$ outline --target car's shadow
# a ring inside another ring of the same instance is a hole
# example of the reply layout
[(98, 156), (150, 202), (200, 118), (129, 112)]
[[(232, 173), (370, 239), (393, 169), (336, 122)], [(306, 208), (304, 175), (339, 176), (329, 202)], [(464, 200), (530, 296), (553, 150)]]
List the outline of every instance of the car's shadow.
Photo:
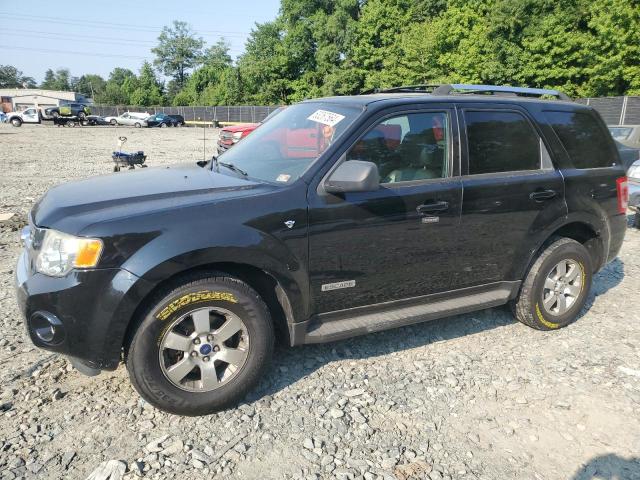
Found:
[[(397, 352), (486, 331), (516, 322), (508, 307), (504, 306), (395, 329), (325, 344), (309, 345), (292, 348), (281, 345), (277, 345), (272, 366), (256, 388), (245, 400), (250, 402), (268, 395), (272, 395), (309, 375), (322, 366), (336, 360), (369, 358)], [(587, 314), (598, 296), (602, 295), (619, 284), (624, 277), (624, 264), (620, 259), (616, 259), (595, 275), (592, 289), (585, 307), (580, 313), (579, 318)]]
[(640, 458), (638, 457), (627, 459), (614, 454), (606, 454), (592, 459), (578, 470), (571, 480), (627, 480), (640, 479)]

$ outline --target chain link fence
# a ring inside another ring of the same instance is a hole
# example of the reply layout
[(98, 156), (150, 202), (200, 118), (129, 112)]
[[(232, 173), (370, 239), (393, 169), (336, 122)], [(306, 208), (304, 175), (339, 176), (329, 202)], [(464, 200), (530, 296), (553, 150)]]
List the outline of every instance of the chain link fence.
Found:
[[(91, 105), (92, 113), (103, 116), (117, 116), (128, 111), (139, 112), (175, 114), (182, 115), (186, 121), (195, 122), (229, 122), (258, 123), (278, 107), (274, 106), (189, 106), (167, 107), (118, 106), (98, 105)], [(607, 124), (612, 125), (629, 125), (640, 124), (640, 97), (624, 96), (626, 97), (607, 97), (575, 99), (576, 102), (592, 106), (601, 114)]]
[(160, 107), (124, 106), (91, 105), (92, 114), (103, 116), (117, 116), (127, 111), (136, 112), (146, 112), (152, 115), (158, 113), (163, 113), (171, 115), (182, 115), (186, 121), (197, 122), (229, 122), (256, 123), (260, 122), (268, 115), (278, 107), (276, 106), (194, 106)]

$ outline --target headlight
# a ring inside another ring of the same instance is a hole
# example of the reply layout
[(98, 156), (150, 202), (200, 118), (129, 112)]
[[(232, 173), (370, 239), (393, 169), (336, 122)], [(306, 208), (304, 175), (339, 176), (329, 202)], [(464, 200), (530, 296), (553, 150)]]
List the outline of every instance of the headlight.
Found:
[(88, 268), (95, 267), (98, 262), (102, 251), (103, 245), (101, 240), (77, 237), (53, 230), (47, 229), (45, 232), (36, 262), (36, 270), (45, 275), (57, 277), (66, 275), (72, 268)]
[(640, 181), (640, 165), (633, 164), (629, 169), (626, 176), (635, 180)]
[(243, 132), (236, 132), (232, 134), (233, 143), (237, 143), (242, 137), (243, 136)]

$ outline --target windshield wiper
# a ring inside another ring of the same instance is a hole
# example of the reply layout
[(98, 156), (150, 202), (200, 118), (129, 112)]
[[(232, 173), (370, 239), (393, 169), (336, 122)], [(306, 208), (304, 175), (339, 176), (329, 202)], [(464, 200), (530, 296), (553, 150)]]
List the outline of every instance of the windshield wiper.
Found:
[(248, 173), (231, 163), (219, 162), (218, 160), (217, 164), (225, 167), (246, 177), (248, 176)]

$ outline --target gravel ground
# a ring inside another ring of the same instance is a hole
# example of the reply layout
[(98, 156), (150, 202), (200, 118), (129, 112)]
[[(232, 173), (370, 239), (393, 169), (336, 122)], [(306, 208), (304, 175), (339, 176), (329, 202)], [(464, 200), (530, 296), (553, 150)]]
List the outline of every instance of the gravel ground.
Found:
[[(577, 323), (557, 332), (537, 332), (514, 321), (505, 307), (329, 344), (294, 348), (279, 347), (271, 371), (240, 407), (207, 417), (183, 418), (162, 413), (141, 400), (131, 386), (124, 368), (92, 378), (80, 376), (61, 357), (34, 348), (25, 335), (13, 293), (13, 269), (19, 250), (18, 233), (33, 202), (53, 184), (112, 171), (110, 156), (118, 135), (129, 136), (128, 150), (145, 150), (150, 166), (202, 159), (203, 133), (201, 129), (138, 130), (118, 128), (66, 128), (0, 125), (0, 212), (15, 212), (16, 216), (0, 226), (0, 478), (160, 478), (220, 478), (457, 479), (640, 479), (640, 314), (634, 303), (640, 287), (640, 231), (629, 229), (620, 257), (597, 274), (590, 303)], [(206, 130), (208, 156), (212, 153), (215, 130)]]

